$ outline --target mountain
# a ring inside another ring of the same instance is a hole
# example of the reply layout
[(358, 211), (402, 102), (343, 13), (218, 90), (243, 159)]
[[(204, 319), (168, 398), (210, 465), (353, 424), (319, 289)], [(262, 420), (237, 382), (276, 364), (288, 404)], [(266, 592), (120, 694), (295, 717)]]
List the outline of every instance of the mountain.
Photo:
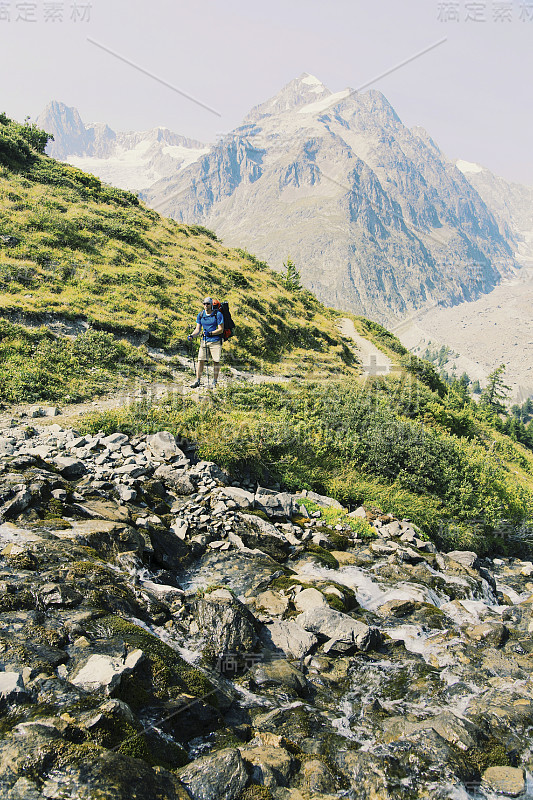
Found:
[(517, 266), (505, 231), (465, 175), (447, 158), (424, 130), (406, 128), (384, 96), (373, 90), (361, 94), (349, 89), (334, 94), (312, 75), (304, 74), (287, 85), (279, 94), (253, 109), (240, 126), (180, 173), (163, 178), (142, 195), (150, 205), (173, 218), (209, 226), (229, 244), (244, 245), (279, 270), (289, 254), (300, 270), (304, 284), (322, 300), (340, 309), (350, 309), (390, 324), (416, 309), (436, 304), (452, 305), (489, 291)]
[(516, 247), (515, 255), (519, 261), (525, 264), (533, 265), (533, 187), (513, 183), (495, 175), (489, 170), (477, 164), (458, 159), (456, 165), (479, 194), (498, 222), (500, 229)]
[(141, 132), (116, 132), (104, 123), (85, 124), (75, 108), (53, 100), (35, 120), (37, 126), (54, 135), (54, 141), (49, 143), (46, 153), (54, 158), (63, 160), (93, 174), (113, 185), (136, 192), (141, 191), (161, 179), (177, 173), (208, 152), (209, 148), (197, 141), (183, 137), (163, 127)]

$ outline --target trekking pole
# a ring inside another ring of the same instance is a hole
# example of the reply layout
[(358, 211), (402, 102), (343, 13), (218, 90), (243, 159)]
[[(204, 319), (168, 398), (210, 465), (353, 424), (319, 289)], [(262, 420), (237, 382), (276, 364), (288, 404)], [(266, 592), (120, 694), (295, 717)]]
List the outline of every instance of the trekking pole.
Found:
[(208, 344), (206, 338), (204, 338), (205, 353), (206, 359), (206, 373), (207, 385), (209, 389), (209, 349), (207, 345)]
[(191, 356), (193, 364), (193, 372), (196, 377), (196, 365), (194, 351), (194, 344), (192, 340), (192, 338), (187, 337), (187, 339), (189, 350), (189, 355)]

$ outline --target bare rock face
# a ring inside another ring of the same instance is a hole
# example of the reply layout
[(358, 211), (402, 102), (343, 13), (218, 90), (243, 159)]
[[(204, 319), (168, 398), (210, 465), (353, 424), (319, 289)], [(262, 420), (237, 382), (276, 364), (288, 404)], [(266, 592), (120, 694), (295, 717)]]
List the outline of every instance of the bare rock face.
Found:
[(355, 92), (348, 89), (332, 94), (319, 80), (305, 73), (250, 113), (244, 123), (211, 148), (208, 154), (168, 180), (157, 182), (145, 193), (148, 201), (176, 219), (208, 225), (229, 243), (246, 247), (280, 270), (288, 252), (300, 267), (304, 285), (327, 304), (382, 320), (393, 320), (427, 304), (454, 304), (491, 290), (514, 261), (514, 236), (501, 233), (493, 213), (463, 174), (445, 156), (424, 130), (405, 127), (380, 91)]

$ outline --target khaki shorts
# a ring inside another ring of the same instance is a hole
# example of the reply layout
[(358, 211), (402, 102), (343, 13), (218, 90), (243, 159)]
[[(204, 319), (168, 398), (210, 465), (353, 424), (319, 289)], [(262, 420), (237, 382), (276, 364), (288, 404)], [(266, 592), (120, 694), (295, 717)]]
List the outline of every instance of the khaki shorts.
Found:
[(220, 362), (221, 358), (221, 354), (222, 346), (220, 342), (206, 342), (202, 340), (199, 350), (198, 359), (200, 361), (207, 361), (206, 347), (208, 349), (209, 355), (211, 360), (215, 363)]

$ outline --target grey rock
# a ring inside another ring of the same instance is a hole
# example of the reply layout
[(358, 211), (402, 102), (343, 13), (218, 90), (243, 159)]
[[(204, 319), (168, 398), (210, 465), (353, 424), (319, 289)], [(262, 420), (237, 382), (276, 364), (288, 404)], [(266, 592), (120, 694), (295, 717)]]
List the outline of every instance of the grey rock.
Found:
[(5, 503), (0, 509), (0, 518), (13, 518), (17, 516), (31, 504), (32, 498), (32, 492), (28, 489), (23, 489), (16, 494), (14, 498)]
[(256, 784), (270, 788), (289, 785), (289, 780), (294, 770), (294, 759), (282, 746), (251, 746), (240, 748), (241, 755), (249, 766), (252, 781)]
[(191, 473), (210, 481), (215, 481), (217, 485), (222, 485), (226, 486), (230, 484), (230, 478), (228, 473), (213, 462), (201, 461), (190, 470)]
[(215, 754), (199, 758), (180, 770), (178, 774), (181, 781), (187, 790), (192, 800), (236, 800), (247, 783), (248, 777), (239, 749), (226, 748), (219, 751)]
[(114, 555), (121, 552), (130, 551), (142, 555), (145, 549), (145, 541), (140, 532), (125, 524), (106, 520), (90, 519), (92, 520), (75, 521), (71, 523), (72, 531), (61, 532), (64, 536), (83, 539), (88, 545), (104, 555)]
[(6, 796), (6, 800), (42, 800), (43, 796), (38, 788), (36, 784), (26, 778), (22, 777), (17, 780), (15, 784), (8, 792)]
[(75, 458), (64, 456), (58, 456), (53, 461), (53, 462), (63, 477), (69, 480), (75, 480), (81, 477), (87, 473), (87, 468), (83, 462)]
[(306, 760), (302, 765), (300, 776), (300, 788), (307, 792), (311, 792), (317, 795), (334, 795), (336, 788), (336, 781), (334, 776), (331, 771), (325, 763), (317, 758)]
[(341, 503), (335, 499), (330, 497), (321, 495), (311, 491), (307, 491), (307, 498), (317, 504), (325, 507), (329, 507), (333, 508), (342, 509), (343, 507)]
[(313, 588), (307, 588), (296, 594), (293, 601), (296, 609), (301, 612), (304, 612), (318, 606), (327, 606), (328, 604), (326, 599), (322, 593), (318, 590)]
[(124, 485), (119, 483), (116, 486), (117, 493), (119, 497), (120, 501), (126, 503), (134, 501), (137, 497), (137, 492), (133, 489)]
[(14, 441), (5, 437), (0, 437), (0, 454), (5, 455), (12, 455), (15, 451)]
[(183, 519), (176, 519), (170, 528), (173, 533), (180, 539), (185, 541), (189, 529), (189, 525), (187, 521)]
[(448, 558), (449, 558), (464, 566), (469, 568), (473, 568), (477, 559), (477, 554), (472, 551), (451, 551), (446, 554)]
[(0, 672), (0, 702), (9, 704), (18, 702), (22, 702), (28, 698), (28, 694), (24, 686), (23, 678), (21, 672)]
[(254, 495), (250, 492), (238, 487), (226, 487), (219, 490), (218, 497), (224, 499), (231, 499), (236, 503), (239, 508), (244, 509), (252, 508), (254, 503)]
[(250, 677), (252, 682), (255, 686), (264, 688), (271, 687), (282, 687), (287, 688), (301, 695), (307, 690), (307, 682), (302, 672), (286, 660), (281, 658), (277, 658), (271, 661), (258, 663), (250, 669)]
[(147, 437), (146, 442), (149, 448), (154, 455), (165, 460), (177, 457), (184, 459), (186, 458), (182, 450), (177, 446), (175, 438), (169, 431), (161, 431)]
[(129, 441), (129, 437), (125, 434), (119, 433), (117, 432), (105, 437), (101, 438), (101, 445), (107, 449), (111, 451), (118, 451)]
[(273, 518), (290, 518), (296, 513), (297, 507), (291, 494), (284, 492), (277, 492), (260, 487), (258, 487), (255, 496), (255, 503), (257, 507)]
[(196, 490), (195, 484), (191, 478), (191, 475), (186, 473), (182, 470), (176, 469), (169, 465), (161, 465), (156, 470), (153, 477), (162, 481), (175, 493), (182, 496), (194, 494)]
[(45, 607), (57, 606), (61, 607), (70, 608), (80, 604), (84, 596), (78, 592), (71, 586), (54, 583), (46, 583), (39, 591), (39, 598)]
[(371, 627), (327, 606), (318, 606), (304, 612), (296, 617), (296, 622), (305, 629), (331, 640), (341, 641), (353, 644), (359, 650), (367, 650), (377, 647), (380, 643), (382, 638), (378, 628)]
[(285, 560), (290, 548), (289, 543), (284, 535), (278, 531), (276, 527), (267, 521), (257, 516), (240, 512), (236, 515), (235, 522), (235, 531), (247, 548), (260, 550), (270, 556), (277, 561), (281, 561)]
[(138, 649), (129, 653), (127, 657), (123, 659), (101, 654), (92, 654), (84, 665), (69, 678), (70, 682), (88, 692), (96, 691), (103, 689), (109, 694), (120, 684), (122, 676), (130, 674), (144, 661), (144, 654)]
[(227, 654), (248, 652), (253, 649), (258, 639), (257, 632), (259, 625), (253, 614), (236, 598), (227, 589), (218, 589), (198, 598), (195, 603), (195, 616), (200, 630), (204, 632), (217, 654)]
[(113, 470), (115, 475), (121, 478), (126, 477), (133, 478), (137, 478), (147, 473), (147, 468), (137, 463), (133, 463), (131, 464), (125, 464)]
[(524, 769), (505, 766), (494, 766), (485, 770), (482, 775), (482, 787), (499, 795), (503, 795), (509, 797), (519, 797), (525, 793), (526, 787)]
[(265, 645), (275, 651), (282, 652), (287, 659), (300, 659), (307, 655), (318, 642), (317, 637), (303, 628), (293, 620), (282, 620), (273, 622), (264, 626), (261, 633), (261, 638)]

